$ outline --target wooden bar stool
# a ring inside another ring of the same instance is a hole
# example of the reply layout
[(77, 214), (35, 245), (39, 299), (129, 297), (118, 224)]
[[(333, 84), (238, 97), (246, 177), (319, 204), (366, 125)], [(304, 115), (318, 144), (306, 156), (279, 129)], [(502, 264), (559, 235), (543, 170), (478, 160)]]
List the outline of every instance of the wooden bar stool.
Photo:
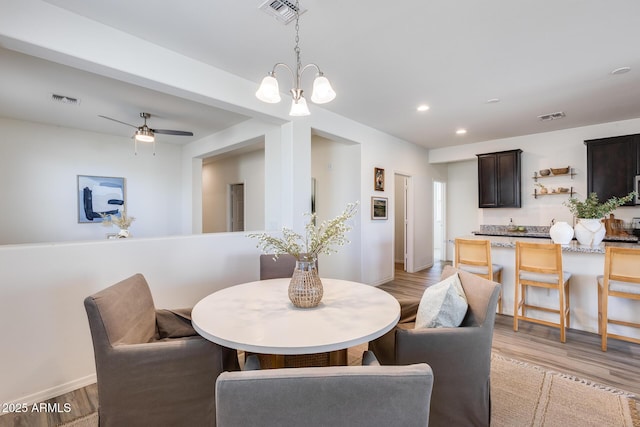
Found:
[(607, 341), (608, 337), (640, 344), (640, 339), (607, 332), (608, 324), (616, 324), (640, 329), (640, 323), (613, 319), (609, 319), (608, 304), (609, 297), (625, 298), (635, 300), (640, 300), (640, 249), (630, 248), (623, 248), (607, 246), (605, 256), (604, 275), (597, 278), (598, 284), (598, 331), (602, 339), (602, 351), (607, 351)]
[[(516, 246), (516, 269), (514, 307), (514, 331), (518, 331), (518, 321), (522, 320), (559, 328), (560, 332), (560, 341), (564, 343), (566, 339), (566, 329), (570, 324), (570, 306), (569, 283), (571, 274), (562, 270), (562, 254), (561, 245), (523, 242), (517, 241)], [(553, 289), (557, 290), (559, 295), (559, 308), (557, 309), (526, 303), (527, 289), (531, 287)], [(559, 314), (559, 322), (555, 323), (550, 321), (529, 317), (527, 312), (531, 309)]]
[[(495, 282), (502, 283), (502, 273), (503, 267), (500, 265), (492, 264), (491, 259), (491, 244), (489, 240), (455, 238), (455, 254), (454, 265), (455, 267)], [(501, 287), (498, 303), (498, 313), (503, 314), (502, 301), (502, 289)]]

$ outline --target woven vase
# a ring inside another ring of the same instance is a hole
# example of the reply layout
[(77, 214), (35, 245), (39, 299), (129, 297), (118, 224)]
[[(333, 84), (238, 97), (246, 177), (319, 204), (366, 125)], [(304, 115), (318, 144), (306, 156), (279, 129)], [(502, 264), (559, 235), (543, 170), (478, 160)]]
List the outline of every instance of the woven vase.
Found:
[(296, 265), (288, 289), (288, 296), (293, 305), (300, 308), (309, 308), (316, 307), (322, 299), (323, 295), (323, 286), (318, 274), (317, 265), (317, 259), (314, 257), (302, 256), (296, 261)]

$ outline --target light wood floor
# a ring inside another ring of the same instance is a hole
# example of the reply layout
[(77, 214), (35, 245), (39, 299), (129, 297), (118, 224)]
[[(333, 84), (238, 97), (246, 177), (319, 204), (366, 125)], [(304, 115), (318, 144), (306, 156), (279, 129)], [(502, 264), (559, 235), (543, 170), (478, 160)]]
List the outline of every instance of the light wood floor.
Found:
[[(614, 340), (609, 341), (607, 353), (600, 350), (600, 337), (595, 334), (573, 330), (567, 331), (567, 341), (563, 345), (559, 340), (559, 331), (555, 328), (525, 322), (521, 322), (519, 332), (513, 332), (512, 316), (497, 315), (494, 332), (493, 350), (501, 355), (537, 365), (555, 371), (568, 374), (622, 390), (640, 396), (640, 345)], [(71, 403), (72, 409), (70, 413), (53, 414), (47, 413), (8, 414), (0, 416), (0, 427), (46, 427), (55, 425), (96, 411), (98, 404), (97, 388), (95, 384), (50, 400), (47, 402)], [(396, 265), (395, 280), (379, 287), (399, 297), (406, 297), (420, 298), (426, 287), (439, 281), (442, 268), (447, 263), (443, 263), (417, 273), (409, 274)], [(356, 352), (350, 352), (349, 359), (351, 364)]]

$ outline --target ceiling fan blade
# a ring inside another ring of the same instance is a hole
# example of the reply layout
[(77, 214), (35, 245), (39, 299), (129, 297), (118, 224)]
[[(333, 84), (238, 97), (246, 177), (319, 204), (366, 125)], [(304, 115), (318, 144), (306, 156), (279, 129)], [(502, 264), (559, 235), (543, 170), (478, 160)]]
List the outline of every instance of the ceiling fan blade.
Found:
[(191, 136), (195, 135), (191, 132), (187, 131), (172, 130), (160, 129), (149, 129), (153, 132), (157, 134), (164, 134), (182, 136)]
[(130, 126), (134, 128), (138, 129), (138, 126), (133, 125), (125, 122), (105, 116), (101, 115), (97, 115), (100, 117), (126, 125)]

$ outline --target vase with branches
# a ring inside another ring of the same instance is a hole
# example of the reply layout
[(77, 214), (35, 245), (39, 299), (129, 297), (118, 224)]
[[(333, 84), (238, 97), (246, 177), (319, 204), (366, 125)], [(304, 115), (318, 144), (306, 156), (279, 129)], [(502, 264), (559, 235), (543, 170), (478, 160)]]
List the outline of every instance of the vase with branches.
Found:
[(117, 215), (111, 214), (100, 214), (103, 219), (102, 224), (105, 226), (111, 226), (116, 225), (119, 229), (118, 238), (124, 238), (129, 237), (129, 228), (136, 217), (128, 216), (124, 211)]
[(316, 213), (307, 214), (310, 218), (305, 227), (304, 235), (298, 233), (287, 227), (282, 228), (282, 237), (276, 237), (268, 233), (258, 233), (248, 234), (248, 237), (259, 239), (257, 246), (265, 253), (273, 253), (275, 257), (282, 254), (289, 254), (300, 260), (307, 260), (317, 259), (318, 255), (336, 253), (338, 247), (343, 246), (349, 242), (345, 235), (352, 227), (346, 222), (357, 213), (358, 202), (349, 203), (340, 215), (328, 221), (324, 221), (318, 225)]
[(345, 235), (352, 227), (347, 223), (357, 212), (358, 202), (349, 203), (340, 215), (328, 221), (323, 221), (318, 226), (315, 212), (309, 215), (309, 220), (305, 227), (304, 235), (285, 227), (282, 230), (282, 237), (276, 237), (269, 233), (256, 233), (248, 234), (249, 237), (258, 239), (257, 247), (265, 253), (273, 253), (275, 261), (279, 255), (289, 254), (296, 258), (296, 266), (288, 290), (289, 299), (296, 307), (305, 308), (316, 307), (320, 302), (323, 295), (323, 287), (317, 271), (317, 255), (337, 253), (339, 247), (343, 246), (349, 242)]

